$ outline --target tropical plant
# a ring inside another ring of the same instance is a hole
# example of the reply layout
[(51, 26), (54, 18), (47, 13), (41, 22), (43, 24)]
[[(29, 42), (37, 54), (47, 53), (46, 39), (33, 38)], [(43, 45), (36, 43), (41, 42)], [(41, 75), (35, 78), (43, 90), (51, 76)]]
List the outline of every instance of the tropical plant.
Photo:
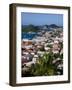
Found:
[(53, 58), (52, 55), (54, 54), (50, 53), (46, 53), (41, 57), (40, 57), (37, 63), (31, 67), (31, 74), (35, 76), (42, 76), (51, 75), (55, 75), (56, 73), (56, 68), (52, 63)]

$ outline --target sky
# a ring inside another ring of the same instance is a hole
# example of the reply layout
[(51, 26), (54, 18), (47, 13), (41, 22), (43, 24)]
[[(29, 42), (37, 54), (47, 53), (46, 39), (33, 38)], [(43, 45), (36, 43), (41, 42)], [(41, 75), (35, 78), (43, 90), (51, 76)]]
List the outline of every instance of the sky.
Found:
[(61, 14), (45, 14), (41, 13), (43, 14), (39, 13), (28, 13), (22, 12), (21, 15), (21, 24), (24, 25), (30, 25), (28, 24), (37, 25), (44, 25), (48, 24), (46, 25), (55, 24), (59, 26), (63, 26), (63, 15)]

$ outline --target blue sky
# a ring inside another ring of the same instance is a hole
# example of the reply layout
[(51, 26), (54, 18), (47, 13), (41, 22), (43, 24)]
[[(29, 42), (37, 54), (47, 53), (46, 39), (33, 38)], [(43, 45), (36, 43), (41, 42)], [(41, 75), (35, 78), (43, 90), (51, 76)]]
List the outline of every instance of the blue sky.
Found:
[(21, 24), (23, 25), (27, 25), (31, 24), (36, 25), (43, 25), (48, 24), (46, 25), (54, 24), (58, 25), (63, 26), (63, 15), (61, 14), (47, 14), (33, 13), (28, 13), (22, 12), (21, 15)]

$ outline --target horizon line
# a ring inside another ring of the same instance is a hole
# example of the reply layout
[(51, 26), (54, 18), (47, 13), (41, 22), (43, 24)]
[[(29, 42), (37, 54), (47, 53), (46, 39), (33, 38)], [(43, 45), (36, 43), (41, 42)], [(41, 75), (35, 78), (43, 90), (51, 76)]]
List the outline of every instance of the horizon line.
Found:
[(49, 25), (47, 26), (52, 25), (63, 26), (63, 25), (51, 24), (42, 24), (38, 25), (32, 24), (22, 24), (21, 26), (25, 25), (29, 25), (40, 26)]

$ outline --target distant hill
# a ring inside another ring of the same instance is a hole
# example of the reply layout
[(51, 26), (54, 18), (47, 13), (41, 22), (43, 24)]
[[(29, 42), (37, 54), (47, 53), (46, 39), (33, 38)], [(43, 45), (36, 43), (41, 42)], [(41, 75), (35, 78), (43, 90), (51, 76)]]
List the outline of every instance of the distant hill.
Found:
[(48, 25), (48, 27), (53, 28), (58, 28), (61, 27), (56, 25), (56, 24), (50, 24), (52, 25)]
[(22, 26), (22, 32), (37, 32), (38, 31), (38, 27), (33, 25), (24, 25), (26, 26)]
[(52, 24), (50, 25), (42, 25), (38, 26), (30, 25), (22, 25), (22, 32), (38, 32), (40, 30), (45, 30), (43, 29), (47, 30), (50, 30), (50, 28), (60, 28), (60, 26), (55, 25), (57, 24)]

